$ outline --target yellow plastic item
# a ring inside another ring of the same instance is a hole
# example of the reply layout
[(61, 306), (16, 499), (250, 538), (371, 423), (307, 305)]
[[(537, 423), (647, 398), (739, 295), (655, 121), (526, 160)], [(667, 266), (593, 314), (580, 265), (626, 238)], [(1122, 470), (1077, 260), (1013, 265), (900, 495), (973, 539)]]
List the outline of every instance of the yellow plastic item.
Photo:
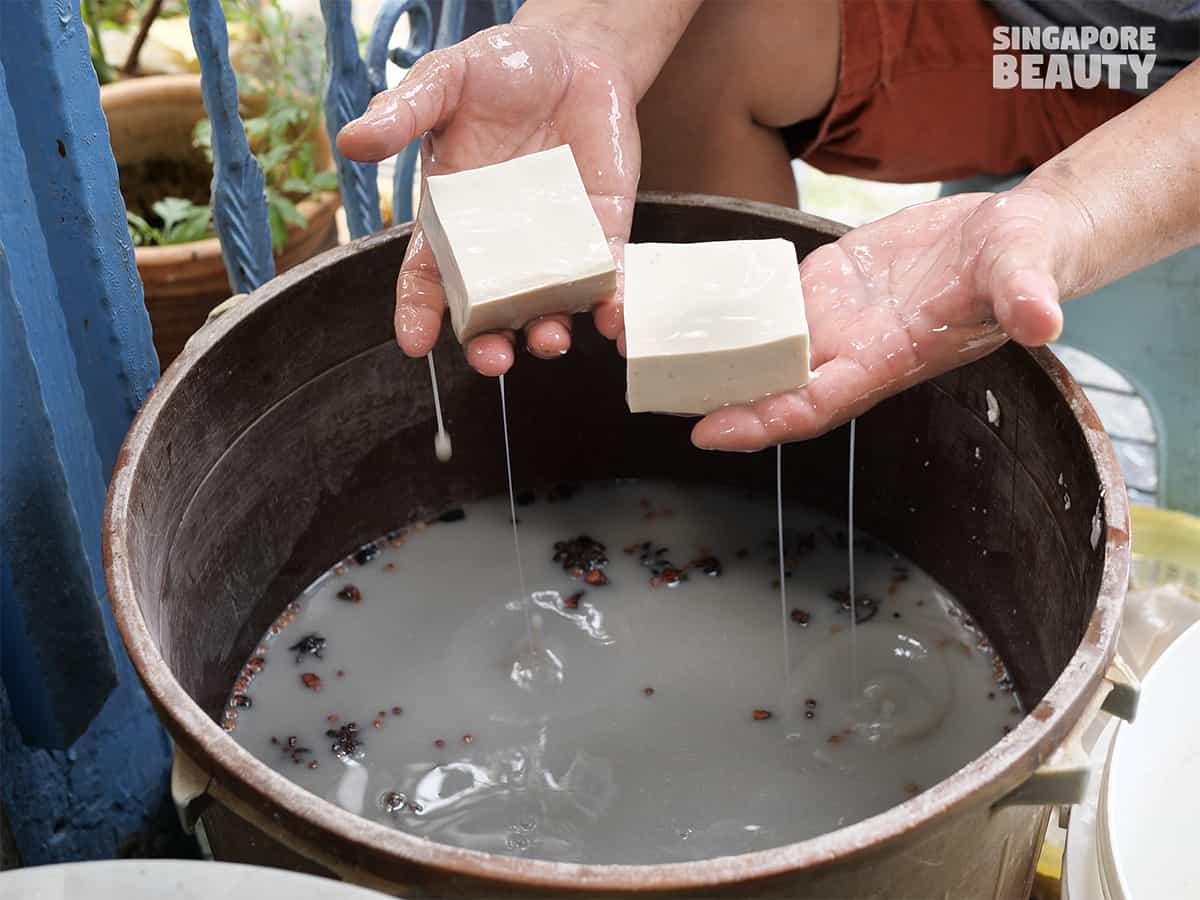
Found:
[(1042, 847), (1031, 892), (1031, 900), (1058, 900), (1061, 896), (1061, 882), (1064, 854), (1062, 846), (1045, 842)]
[(1200, 592), (1200, 518), (1182, 512), (1142, 506), (1131, 506), (1133, 538), (1133, 562), (1132, 580), (1139, 588), (1159, 583), (1179, 582), (1192, 593)]

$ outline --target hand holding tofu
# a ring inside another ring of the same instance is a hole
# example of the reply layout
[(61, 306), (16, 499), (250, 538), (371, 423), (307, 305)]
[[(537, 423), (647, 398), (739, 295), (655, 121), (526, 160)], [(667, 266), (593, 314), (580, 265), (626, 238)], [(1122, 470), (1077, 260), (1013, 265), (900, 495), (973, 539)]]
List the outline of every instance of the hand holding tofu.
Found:
[[(570, 144), (586, 194), (611, 258), (619, 260), (630, 227), (639, 171), (640, 150), (634, 116), (635, 94), (626, 71), (611, 61), (603, 47), (582, 44), (551, 28), (514, 25), (488, 29), (457, 45), (423, 56), (398, 87), (375, 97), (366, 113), (339, 134), (338, 147), (347, 157), (365, 161), (385, 159), (424, 134), (421, 162), (423, 179), (447, 176)], [(427, 354), (436, 342), (446, 306), (445, 275), (438, 266), (423, 215), (414, 233), (398, 280), (395, 326), (399, 346), (412, 357)], [(499, 375), (513, 363), (513, 335), (506, 322), (499, 331), (467, 338), (466, 349), (470, 363), (484, 374)], [(554, 359), (570, 347), (570, 316), (560, 312), (536, 317), (525, 326), (529, 349), (537, 356)], [(621, 335), (619, 275), (609, 291), (592, 299), (597, 330), (614, 341)], [(519, 208), (511, 208), (510, 226), (519, 220)]]

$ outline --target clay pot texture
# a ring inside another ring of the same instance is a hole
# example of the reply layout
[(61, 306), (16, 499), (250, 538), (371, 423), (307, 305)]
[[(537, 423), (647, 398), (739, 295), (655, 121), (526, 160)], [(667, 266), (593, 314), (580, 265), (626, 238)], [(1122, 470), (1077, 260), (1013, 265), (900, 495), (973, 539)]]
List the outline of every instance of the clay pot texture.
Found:
[[(179, 796), (188, 817), (200, 820), (217, 858), (325, 873), (407, 897), (620, 897), (649, 891), (672, 897), (1028, 897), (1048, 807), (1005, 802), (1051, 757), (1097, 696), (1113, 656), (1129, 567), (1129, 520), (1124, 488), (1108, 439), (1085, 395), (1051, 353), (1012, 345), (885, 401), (857, 421), (855, 523), (913, 560), (962, 602), (1004, 657), (1028, 716), (982, 755), (912, 799), (861, 822), (787, 846), (717, 859), (649, 866), (579, 865), (483, 853), (439, 844), (361, 818), (304, 790), (245, 751), (218, 724), (231, 684), (261, 635), (286, 604), (334, 561), (414, 515), (504, 492), (504, 446), (496, 382), (470, 370), (448, 327), (437, 348), (438, 375), (455, 457), (443, 465), (433, 457), (435, 422), (427, 364), (401, 354), (392, 332), (393, 289), (412, 226), (401, 226), (331, 251), (266, 285), (201, 331), (155, 388), (132, 427), (114, 471), (104, 529), (109, 594), (130, 656), (179, 751)], [(521, 356), (507, 378), (515, 476), (524, 486), (624, 476), (729, 483), (774, 492), (775, 453), (713, 454), (690, 446), (691, 419), (627, 412), (624, 361), (581, 315), (570, 354), (551, 362)], [(778, 207), (695, 195), (645, 195), (634, 210), (634, 241), (685, 241), (785, 237), (804, 255), (845, 231), (838, 225)], [(788, 447), (783, 492), (836, 516), (846, 516), (847, 427)], [(998, 423), (987, 420), (989, 390), (1002, 408)]]

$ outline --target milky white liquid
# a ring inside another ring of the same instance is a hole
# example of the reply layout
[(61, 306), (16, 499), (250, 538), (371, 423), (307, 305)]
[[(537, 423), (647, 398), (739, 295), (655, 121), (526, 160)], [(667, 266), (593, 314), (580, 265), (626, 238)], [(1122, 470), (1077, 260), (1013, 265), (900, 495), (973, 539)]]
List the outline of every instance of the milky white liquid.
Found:
[[(592, 863), (659, 863), (734, 854), (799, 841), (880, 812), (944, 778), (994, 744), (1018, 718), (1002, 666), (950, 597), (929, 577), (860, 534), (856, 543), (857, 612), (879, 611), (857, 627), (857, 691), (848, 676), (849, 614), (828, 592), (847, 589), (846, 536), (839, 522), (794, 504), (785, 507), (787, 604), (807, 617), (804, 627), (788, 618), (791, 670), (782, 672), (775, 498), (731, 488), (655, 482), (585, 484), (572, 499), (518, 504), (526, 577), (539, 623), (531, 637), (524, 604), (514, 590), (509, 497), (502, 496), (466, 506), (464, 520), (409, 529), (362, 566), (346, 560), (303, 593), (268, 633), (238, 687), (253, 705), (230, 705), (224, 723), (250, 752), (318, 795), (358, 814), (432, 840), (489, 852)], [(555, 543), (585, 534), (607, 545), (606, 586), (587, 586), (551, 560)], [(722, 565), (719, 577), (692, 568), (677, 586), (651, 585), (652, 572), (622, 548), (647, 541), (678, 566), (711, 552)], [(340, 760), (326, 732), (354, 721), (361, 746)], [(321, 658), (287, 650), (309, 634), (325, 638)], [(545, 676), (521, 681), (521, 660), (533, 655)], [(361, 603), (338, 600), (348, 584), (359, 588)], [(319, 691), (302, 683), (305, 673), (320, 679)]]
[(847, 551), (848, 565), (849, 620), (851, 636), (850, 669), (851, 684), (856, 690), (859, 684), (857, 660), (858, 649), (857, 636), (857, 622), (858, 618), (856, 596), (855, 560), (854, 543), (855, 534), (854, 519), (854, 482), (856, 445), (856, 419), (851, 418), (849, 425), (848, 503)]
[(430, 372), (433, 400), (435, 410), (437, 427), (434, 444), (436, 458), (441, 462), (448, 462), (452, 456), (452, 444), (449, 434), (445, 429), (433, 353), (431, 350), (427, 355)]

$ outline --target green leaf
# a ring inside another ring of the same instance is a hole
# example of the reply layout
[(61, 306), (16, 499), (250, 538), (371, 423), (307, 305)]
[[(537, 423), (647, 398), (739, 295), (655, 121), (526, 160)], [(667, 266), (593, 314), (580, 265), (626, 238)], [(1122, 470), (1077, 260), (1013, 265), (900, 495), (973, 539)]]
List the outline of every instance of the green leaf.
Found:
[(308, 179), (314, 172), (316, 167), (313, 154), (314, 146), (311, 141), (306, 141), (298, 146), (290, 164), (291, 171), (294, 176)]
[(278, 97), (268, 110), (267, 117), (271, 130), (277, 133), (284, 134), (292, 127), (303, 122), (307, 114), (289, 101), (285, 101), (286, 105), (281, 104)]
[(279, 252), (286, 242), (287, 236), (287, 228), (282, 216), (277, 207), (274, 203), (268, 203), (268, 217), (272, 238), (272, 244), (274, 252)]
[(287, 224), (294, 225), (302, 228), (308, 225), (307, 219), (289, 199), (278, 192), (272, 191), (269, 195), (269, 204), (278, 209), (282, 218)]
[(286, 179), (280, 187), (281, 192), (285, 194), (292, 194), (302, 196), (306, 196), (313, 191), (308, 181), (302, 178), (291, 177)]
[(169, 197), (158, 201), (152, 206), (153, 210), (163, 221), (158, 242), (162, 244), (173, 244), (186, 243), (203, 239), (208, 235), (211, 218), (211, 209), (206, 205), (197, 205), (186, 199)]
[(192, 146), (198, 149), (211, 149), (212, 143), (212, 129), (211, 120), (206, 117), (198, 121), (193, 129), (192, 136)]
[(185, 243), (202, 240), (209, 235), (209, 227), (211, 219), (211, 214), (209, 207), (196, 207), (194, 215), (180, 222), (172, 231), (168, 243)]
[(267, 151), (256, 156), (263, 171), (269, 180), (273, 180), (272, 176), (276, 168), (286, 161), (291, 152), (292, 148), (289, 144), (283, 143), (270, 147)]
[(210, 166), (213, 162), (212, 141), (212, 129), (211, 122), (208, 118), (204, 118), (197, 122), (193, 130), (192, 137), (192, 144), (194, 148), (199, 149), (203, 152)]
[(337, 173), (333, 170), (325, 170), (315, 174), (310, 180), (310, 183), (312, 192), (334, 191), (339, 188)]
[(270, 131), (270, 121), (264, 116), (258, 116), (250, 118), (244, 119), (243, 124), (249, 141), (253, 142), (261, 140), (269, 135)]
[(153, 212), (163, 220), (163, 230), (168, 231), (176, 224), (191, 215), (195, 207), (193, 203), (189, 200), (176, 197), (166, 197), (154, 203), (152, 207)]
[(127, 210), (126, 215), (128, 228), (132, 242), (136, 246), (149, 246), (159, 243), (160, 237), (158, 231), (141, 217), (134, 213)]

